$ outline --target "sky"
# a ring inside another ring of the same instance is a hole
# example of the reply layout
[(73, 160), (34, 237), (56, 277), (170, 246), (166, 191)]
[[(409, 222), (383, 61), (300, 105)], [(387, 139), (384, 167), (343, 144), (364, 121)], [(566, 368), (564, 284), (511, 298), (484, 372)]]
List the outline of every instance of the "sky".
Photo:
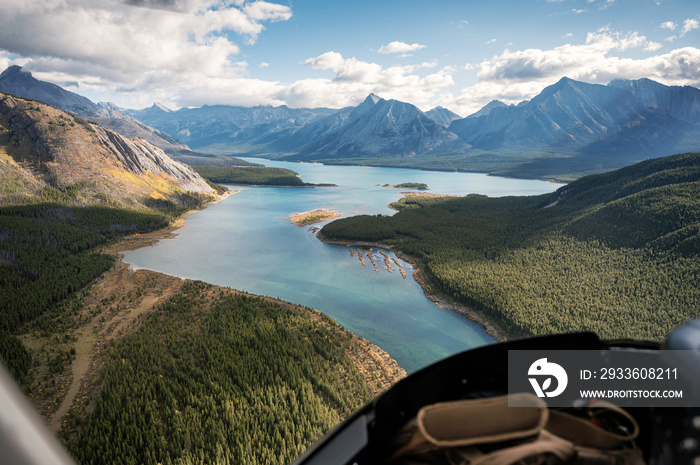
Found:
[(369, 93), (414, 104), (425, 111), (440, 105), (466, 117), (496, 98), (508, 104), (528, 100), (564, 76), (589, 83), (607, 84), (610, 80), (649, 78), (667, 85), (700, 86), (700, 0), (352, 0), (289, 0), (276, 2), (233, 0), (0, 0), (0, 70), (19, 64), (37, 78), (51, 82), (96, 101), (112, 102), (124, 108), (144, 108), (158, 102), (172, 109), (218, 104), (340, 108), (360, 104)]

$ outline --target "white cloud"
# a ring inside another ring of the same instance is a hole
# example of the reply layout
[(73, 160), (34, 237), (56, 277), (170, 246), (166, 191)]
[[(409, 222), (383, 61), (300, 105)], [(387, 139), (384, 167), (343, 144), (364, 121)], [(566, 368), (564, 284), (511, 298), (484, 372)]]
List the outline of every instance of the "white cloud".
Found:
[(491, 44), (497, 42), (497, 39), (495, 38), (493, 38), (485, 42), (485, 44)]
[(698, 20), (694, 19), (686, 19), (684, 22), (680, 37), (682, 37), (692, 30), (699, 29), (700, 27), (700, 23)]
[(279, 98), (287, 101), (289, 106), (307, 106), (323, 102), (321, 106), (337, 107), (358, 104), (370, 93), (375, 93), (384, 98), (393, 98), (412, 103), (420, 107), (428, 107), (448, 87), (454, 84), (452, 75), (455, 70), (448, 66), (426, 75), (417, 74), (421, 70), (437, 67), (437, 62), (425, 62), (417, 65), (395, 66), (384, 68), (378, 64), (361, 61), (354, 57), (346, 58), (339, 53), (331, 51), (316, 57), (307, 59), (304, 64), (314, 69), (332, 71), (335, 76), (331, 79), (307, 79), (293, 83), (278, 94)]
[(262, 22), (287, 20), (292, 11), (286, 6), (263, 2), (244, 2), (225, 3), (215, 0), (128, 0), (122, 3), (111, 0), (24, 0), (20, 2), (0, 2), (0, 49), (19, 56), (29, 57), (24, 64), (27, 69), (44, 78), (53, 74), (64, 74), (84, 87), (110, 95), (136, 90), (145, 94), (158, 93), (167, 88), (186, 88), (192, 84), (209, 82), (211, 76), (230, 79), (245, 78), (247, 64), (231, 59), (241, 51), (237, 39), (253, 44), (264, 29)]
[(661, 55), (656, 55), (641, 59), (623, 58), (616, 56), (616, 52), (637, 48), (653, 51), (658, 50), (660, 45), (635, 32), (624, 34), (605, 28), (587, 35), (586, 44), (567, 44), (549, 50), (533, 49), (514, 51), (507, 50), (500, 54), (479, 64), (476, 84), (463, 89), (456, 101), (455, 110), (463, 114), (470, 114), (495, 98), (508, 103), (515, 103), (532, 98), (544, 88), (565, 76), (585, 82), (606, 84), (613, 79), (620, 78), (636, 79), (646, 77), (670, 85), (700, 85), (700, 49), (693, 47), (680, 48)]
[(257, 66), (260, 68), (267, 68), (271, 65), (270, 64), (266, 62), (262, 62)]
[(587, 10), (583, 9), (572, 9), (572, 12), (575, 14), (580, 14), (585, 12)]
[(649, 41), (644, 47), (645, 52), (646, 51), (655, 51), (663, 47), (661, 44), (657, 42)]
[(671, 21), (667, 21), (663, 23), (659, 26), (663, 29), (667, 29), (672, 31), (676, 29), (676, 27), (677, 27), (675, 23)]
[(608, 8), (614, 4), (616, 0), (588, 0), (588, 3), (591, 4), (595, 3), (599, 4), (599, 8), (600, 10), (604, 10)]
[(317, 57), (308, 59), (303, 63), (313, 69), (322, 70), (332, 70), (335, 74), (334, 81), (341, 82), (373, 82), (379, 79), (383, 68), (380, 65), (361, 61), (353, 57), (346, 59), (339, 53), (335, 52), (327, 52)]
[(570, 32), (566, 34), (561, 38), (568, 38), (573, 37), (573, 33)]
[(289, 7), (282, 5), (270, 3), (263, 1), (257, 1), (252, 3), (247, 4), (243, 7), (243, 11), (252, 19), (259, 22), (264, 21), (284, 21), (288, 20), (292, 17), (292, 13)]
[(393, 41), (386, 45), (384, 45), (379, 48), (378, 53), (388, 54), (395, 53), (400, 53), (404, 54), (425, 48), (427, 46), (417, 43), (409, 44), (402, 42), (397, 41)]

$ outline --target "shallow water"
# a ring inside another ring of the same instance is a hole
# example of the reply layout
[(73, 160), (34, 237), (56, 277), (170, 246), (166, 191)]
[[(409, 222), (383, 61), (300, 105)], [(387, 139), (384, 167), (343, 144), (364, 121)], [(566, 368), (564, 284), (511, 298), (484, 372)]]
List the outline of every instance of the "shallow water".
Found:
[[(338, 187), (306, 188), (245, 187), (242, 191), (187, 217), (187, 226), (179, 230), (176, 238), (159, 241), (156, 245), (125, 253), (125, 261), (135, 266), (278, 298), (320, 310), (354, 333), (369, 340), (389, 353), (402, 367), (411, 372), (452, 354), (474, 347), (495, 342), (480, 327), (461, 315), (440, 308), (427, 298), (413, 278), (410, 264), (400, 261), (407, 278), (403, 278), (395, 263), (391, 261), (392, 272), (387, 271), (383, 256), (374, 250), (375, 269), (363, 249), (364, 267), (356, 250), (320, 242), (310, 228), (324, 223), (303, 227), (295, 226), (288, 218), (292, 213), (325, 208), (339, 211), (345, 216), (361, 213), (372, 214), (394, 214), (386, 205), (401, 198), (400, 191), (376, 186), (409, 182), (427, 183), (431, 192), (461, 195), (477, 192), (491, 196), (539, 194), (552, 191), (559, 186), (547, 182), (494, 177), (478, 174), (433, 172), (402, 169), (335, 166), (278, 162), (250, 159), (270, 166), (287, 167), (299, 173), (304, 181), (312, 183), (335, 183)], [(389, 258), (397, 258), (387, 251)]]

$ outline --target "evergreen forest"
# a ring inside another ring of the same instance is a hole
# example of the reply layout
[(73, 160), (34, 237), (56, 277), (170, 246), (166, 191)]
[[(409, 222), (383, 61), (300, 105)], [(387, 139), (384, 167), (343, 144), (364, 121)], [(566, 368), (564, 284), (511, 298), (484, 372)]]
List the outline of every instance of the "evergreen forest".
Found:
[(155, 212), (120, 210), (103, 207), (70, 207), (55, 203), (29, 205), (0, 207), (0, 307), (2, 314), (0, 321), (0, 359), (4, 360), (11, 372), (21, 381), (29, 368), (28, 355), (20, 342), (13, 334), (19, 331), (38, 331), (48, 336), (54, 333), (63, 334), (76, 324), (76, 313), (65, 305), (70, 297), (113, 266), (114, 256), (97, 252), (97, 248), (127, 233), (143, 232), (167, 226), (169, 220), (165, 215)]
[(213, 183), (224, 184), (258, 185), (277, 186), (284, 186), (301, 187), (311, 185), (304, 182), (296, 172), (287, 169), (255, 166), (245, 167), (232, 167), (200, 165), (193, 165), (192, 168), (196, 171), (204, 178)]
[(111, 350), (102, 381), (104, 385), (93, 408), (73, 414), (63, 435), (70, 449), (82, 464), (288, 464), (337, 423), (373, 397), (372, 391), (347, 354), (352, 351), (352, 335), (323, 315), (264, 298), (235, 294), (225, 289), (198, 282), (188, 282), (180, 292), (148, 316), (137, 331), (118, 341)]
[(336, 220), (323, 227), (321, 234), (330, 240), (363, 241), (385, 244), (414, 258), (425, 277), (429, 293), (443, 293), (483, 314), (511, 337), (575, 331), (593, 331), (603, 338), (629, 338), (661, 340), (674, 328), (700, 313), (700, 153), (691, 153), (650, 160), (604, 174), (587, 176), (560, 188), (553, 193), (538, 196), (493, 198), (477, 195), (455, 198), (407, 197), (392, 205), (400, 211), (393, 216), (359, 216)]

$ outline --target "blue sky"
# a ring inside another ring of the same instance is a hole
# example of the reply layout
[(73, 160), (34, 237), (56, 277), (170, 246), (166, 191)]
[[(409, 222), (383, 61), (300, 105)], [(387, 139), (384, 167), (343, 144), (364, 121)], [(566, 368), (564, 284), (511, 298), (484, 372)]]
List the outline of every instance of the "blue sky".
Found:
[(510, 104), (529, 99), (564, 76), (603, 85), (615, 78), (651, 78), (668, 85), (700, 85), (700, 2), (693, 0), (567, 0), (415, 1), (411, 0), (337, 1), (295, 0), (275, 2), (231, 0), (0, 0), (0, 69), (18, 63), (39, 78), (56, 83), (97, 101), (111, 101), (123, 107), (142, 108), (158, 101), (172, 108), (207, 104), (317, 106), (337, 108), (360, 103), (370, 92), (415, 104), (425, 110), (440, 105), (466, 116), (495, 98)]

